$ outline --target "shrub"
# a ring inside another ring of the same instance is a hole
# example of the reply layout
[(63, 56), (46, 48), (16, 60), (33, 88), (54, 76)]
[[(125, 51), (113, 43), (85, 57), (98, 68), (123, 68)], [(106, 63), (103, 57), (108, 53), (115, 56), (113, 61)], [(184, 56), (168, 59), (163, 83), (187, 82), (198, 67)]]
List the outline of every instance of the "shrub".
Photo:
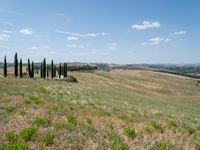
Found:
[(23, 129), (20, 133), (20, 137), (25, 141), (29, 141), (30, 140), (35, 136), (36, 132), (36, 128), (32, 127), (27, 128)]
[(48, 132), (44, 134), (42, 138), (42, 142), (44, 145), (48, 145), (53, 143), (53, 135), (49, 130)]
[(151, 149), (156, 150), (168, 150), (173, 149), (171, 145), (164, 143), (166, 142), (161, 141), (159, 142), (157, 141), (153, 146), (153, 148)]
[(196, 150), (200, 150), (200, 144), (196, 144), (195, 148)]
[(134, 139), (136, 136), (136, 134), (135, 129), (133, 129), (129, 127), (128, 127), (124, 129), (124, 134), (129, 138), (130, 138)]
[(68, 121), (71, 125), (72, 124), (76, 126), (77, 124), (77, 118), (74, 116), (70, 116), (68, 117)]
[(195, 131), (195, 129), (189, 125), (184, 125), (184, 128), (191, 134), (193, 134)]
[(69, 75), (69, 77), (68, 75), (65, 81), (70, 82), (77, 83), (79, 81), (73, 76)]
[(9, 131), (11, 132), (7, 132), (5, 136), (7, 140), (11, 143), (16, 143), (17, 141), (18, 135), (13, 131)]
[(3, 150), (28, 150), (29, 149), (28, 145), (24, 144), (20, 144), (14, 143), (12, 144), (8, 144), (3, 146)]
[(161, 133), (164, 133), (164, 130), (160, 124), (155, 121), (150, 121), (151, 126), (155, 129)]
[(45, 119), (40, 117), (39, 117), (35, 118), (35, 120), (33, 121), (33, 125), (34, 124), (38, 126), (42, 126), (45, 127), (50, 125), (50, 120), (49, 119)]
[(26, 100), (25, 103), (30, 104), (34, 103), (35, 104), (41, 104), (45, 103), (38, 98), (39, 97), (32, 95), (34, 96), (30, 96), (29, 99)]
[(170, 128), (173, 127), (177, 127), (177, 125), (175, 121), (176, 120), (170, 119), (168, 120), (168, 124)]
[(86, 122), (90, 125), (92, 124), (92, 120), (90, 118), (86, 118)]
[(111, 122), (106, 125), (108, 128), (112, 130), (113, 128), (113, 126)]
[(13, 106), (10, 105), (5, 107), (6, 112), (10, 113), (14, 111), (16, 108)]
[(133, 122), (133, 118), (129, 117), (131, 116), (126, 115), (122, 115), (118, 117), (120, 118), (119, 119), (123, 120), (128, 123), (132, 123)]
[(109, 144), (110, 142), (111, 149), (116, 150), (123, 150), (127, 149), (127, 146), (121, 138), (122, 137), (118, 137), (120, 136), (116, 134), (117, 133), (111, 132), (108, 136)]

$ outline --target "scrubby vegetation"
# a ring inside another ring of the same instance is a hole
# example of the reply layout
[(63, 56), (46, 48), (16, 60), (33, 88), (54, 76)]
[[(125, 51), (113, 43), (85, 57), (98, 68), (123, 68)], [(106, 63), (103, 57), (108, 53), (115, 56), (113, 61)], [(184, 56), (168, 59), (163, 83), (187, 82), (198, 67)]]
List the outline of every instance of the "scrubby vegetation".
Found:
[[(186, 80), (183, 77), (155, 72), (147, 71), (126, 71), (120, 72), (116, 70), (109, 72), (100, 71), (88, 72), (70, 72), (68, 76), (74, 76), (79, 80), (76, 84), (59, 80), (45, 79), (39, 79), (36, 73), (35, 80), (27, 78), (8, 78), (0, 77), (0, 145), (0, 149), (113, 149), (117, 149), (121, 150), (126, 149), (154, 149), (158, 150), (167, 149), (188, 149), (199, 150), (200, 130), (199, 126), (200, 122), (200, 101), (199, 103), (200, 95), (199, 88), (194, 85), (195, 81), (191, 80)], [(0, 72), (3, 74), (3, 68)]]

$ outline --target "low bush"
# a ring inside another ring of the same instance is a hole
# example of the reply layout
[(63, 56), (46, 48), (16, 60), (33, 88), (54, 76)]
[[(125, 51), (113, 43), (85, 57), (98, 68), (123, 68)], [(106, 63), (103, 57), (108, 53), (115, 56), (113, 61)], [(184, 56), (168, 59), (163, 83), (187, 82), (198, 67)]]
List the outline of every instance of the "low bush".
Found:
[(3, 150), (29, 150), (29, 149), (28, 145), (24, 144), (13, 143), (11, 144), (7, 144), (3, 146)]
[(124, 134), (129, 138), (133, 139), (137, 136), (136, 135), (135, 129), (133, 129), (129, 127), (128, 127), (124, 129)]
[(164, 130), (160, 124), (155, 121), (150, 121), (150, 125), (155, 129), (161, 133), (164, 133)]
[(69, 116), (68, 118), (68, 122), (71, 124), (76, 126), (77, 124), (77, 120), (76, 116)]
[(53, 135), (49, 130), (48, 132), (44, 134), (42, 138), (42, 142), (45, 146), (53, 143)]
[(121, 137), (118, 136), (120, 135), (116, 134), (118, 133), (112, 132), (108, 135), (108, 140), (110, 144), (111, 148), (111, 149), (116, 150), (126, 150), (127, 149), (127, 145), (126, 145)]
[(33, 125), (34, 124), (37, 126), (41, 126), (46, 127), (50, 125), (50, 120), (45, 118), (38, 117), (34, 119), (36, 120), (33, 121)]
[(25, 141), (27, 142), (28, 141), (32, 139), (33, 139), (33, 138), (36, 134), (36, 130), (37, 132), (36, 128), (32, 127), (27, 128), (23, 129), (20, 133), (20, 137)]
[(7, 132), (5, 136), (7, 140), (11, 143), (16, 143), (18, 138), (18, 135), (13, 131), (9, 131), (11, 132)]
[(170, 145), (162, 141), (159, 141), (158, 143), (158, 141), (154, 144), (152, 149), (155, 150), (169, 150), (173, 149), (172, 145)]

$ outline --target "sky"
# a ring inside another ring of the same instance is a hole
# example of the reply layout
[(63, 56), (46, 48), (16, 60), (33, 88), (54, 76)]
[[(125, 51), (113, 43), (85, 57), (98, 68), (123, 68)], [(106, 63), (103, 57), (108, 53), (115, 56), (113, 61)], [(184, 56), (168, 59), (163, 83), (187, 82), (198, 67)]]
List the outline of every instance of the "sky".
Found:
[(200, 63), (200, 0), (0, 0), (0, 63), (6, 54), (8, 62), (12, 62), (14, 57), (14, 53), (17, 52), (20, 59), (21, 57), (25, 63), (29, 58), (35, 62), (40, 62), (45, 57), (49, 63), (52, 59), (56, 62), (75, 62), (131, 64), (137, 64), (141, 63), (152, 64), (173, 64)]

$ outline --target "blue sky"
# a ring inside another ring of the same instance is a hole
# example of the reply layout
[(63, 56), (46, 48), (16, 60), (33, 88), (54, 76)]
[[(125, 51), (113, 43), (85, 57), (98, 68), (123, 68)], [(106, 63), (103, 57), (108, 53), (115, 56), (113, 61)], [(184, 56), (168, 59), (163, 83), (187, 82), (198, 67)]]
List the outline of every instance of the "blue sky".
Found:
[(124, 64), (131, 63), (199, 63), (200, 59), (200, 0), (0, 0), (0, 61), (3, 61), (3, 57), (7, 55), (8, 61), (13, 61), (13, 57), (15, 52), (25, 61), (29, 58), (36, 62), (40, 62), (45, 56), (50, 63), (51, 58), (56, 62), (64, 61), (69, 62), (93, 62), (116, 63)]

